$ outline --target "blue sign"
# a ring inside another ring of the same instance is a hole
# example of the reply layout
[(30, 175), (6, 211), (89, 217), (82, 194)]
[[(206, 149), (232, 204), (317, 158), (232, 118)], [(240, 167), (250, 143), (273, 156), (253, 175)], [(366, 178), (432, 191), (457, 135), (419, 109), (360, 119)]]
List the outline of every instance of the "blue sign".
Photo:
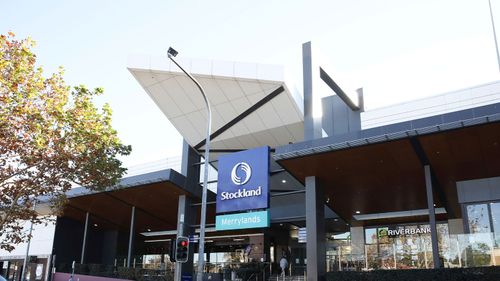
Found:
[(216, 206), (216, 212), (221, 213), (259, 209), (265, 209), (269, 207), (269, 147), (266, 146), (221, 156), (218, 162), (218, 180)]
[(216, 231), (225, 230), (245, 229), (252, 228), (256, 228), (269, 227), (270, 223), (269, 210), (252, 212), (240, 213), (236, 214), (220, 215), (216, 216)]
[(306, 243), (307, 241), (307, 229), (305, 228), (299, 228), (298, 231), (298, 243)]
[(189, 242), (192, 243), (198, 243), (199, 241), (199, 235), (189, 235)]

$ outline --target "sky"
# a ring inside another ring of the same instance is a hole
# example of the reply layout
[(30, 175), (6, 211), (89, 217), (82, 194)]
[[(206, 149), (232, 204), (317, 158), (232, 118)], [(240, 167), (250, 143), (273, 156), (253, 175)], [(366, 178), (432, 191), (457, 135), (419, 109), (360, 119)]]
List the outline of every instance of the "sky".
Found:
[[(107, 0), (65, 1), (14, 1), (0, 0), (0, 33), (14, 32), (18, 38), (32, 37), (37, 43), (36, 52), (39, 65), (43, 67), (47, 76), (61, 66), (65, 68), (65, 78), (69, 85), (85, 85), (90, 88), (103, 87), (106, 94), (97, 100), (97, 104), (108, 102), (113, 110), (113, 124), (123, 142), (132, 145), (133, 153), (122, 160), (127, 167), (181, 154), (182, 138), (127, 70), (127, 58), (134, 54), (165, 55), (170, 45), (179, 51), (179, 57), (277, 64), (300, 68), (301, 44), (310, 40), (325, 55), (340, 84), (355, 88), (363, 86), (367, 110), (494, 81), (500, 80), (488, 4), (488, 0), (393, 0), (265, 1), (261, 0), (161, 1), (111, 1)], [(491, 0), (497, 32), (500, 33), (500, 0)]]

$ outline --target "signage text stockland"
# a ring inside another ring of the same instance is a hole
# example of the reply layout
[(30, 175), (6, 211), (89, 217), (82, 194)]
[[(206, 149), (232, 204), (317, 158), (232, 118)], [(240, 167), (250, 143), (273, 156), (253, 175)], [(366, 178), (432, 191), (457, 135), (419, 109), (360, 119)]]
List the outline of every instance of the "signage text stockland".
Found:
[(262, 193), (262, 188), (259, 186), (258, 188), (253, 190), (239, 189), (237, 191), (233, 192), (222, 192), (221, 195), (221, 201), (224, 200), (242, 198), (247, 197), (260, 196)]
[(264, 210), (266, 211), (251, 212), (216, 216), (216, 230), (226, 230), (243, 229), (254, 228), (269, 227), (270, 220), (269, 219), (269, 210)]
[(267, 209), (269, 205), (269, 147), (266, 146), (221, 156), (218, 162), (218, 181), (216, 203), (216, 213), (222, 213), (263, 209)]

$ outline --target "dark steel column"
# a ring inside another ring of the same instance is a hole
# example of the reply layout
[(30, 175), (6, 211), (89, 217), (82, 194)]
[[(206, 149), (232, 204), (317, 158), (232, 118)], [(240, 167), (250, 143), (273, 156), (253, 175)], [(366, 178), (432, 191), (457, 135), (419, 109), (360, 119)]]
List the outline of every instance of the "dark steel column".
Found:
[[(193, 202), (191, 198), (184, 195), (179, 195), (178, 208), (177, 233), (177, 236), (184, 236), (188, 237), (194, 233), (193, 225), (195, 224), (196, 213), (191, 206)], [(180, 263), (176, 262), (175, 269), (175, 281), (181, 281), (183, 275), (187, 275), (192, 276), (193, 272), (193, 268), (194, 250), (195, 246), (194, 243), (190, 242), (189, 247), (188, 261), (185, 263)]]
[(88, 212), (87, 211), (86, 216), (84, 230), (82, 245), (81, 257), (80, 264), (83, 264), (84, 262), (85, 253), (87, 238), (88, 229), (90, 213)]
[(320, 281), (325, 280), (326, 262), (326, 251), (325, 242), (326, 238), (325, 234), (324, 215), (324, 205), (325, 199), (323, 187), (318, 183), (318, 179), (313, 176), (305, 178), (306, 200), (306, 237), (307, 241), (306, 245), (307, 267), (307, 281)]
[(425, 165), (424, 168), (426, 188), (428, 206), (429, 214), (429, 221), (431, 232), (432, 255), (433, 255), (434, 268), (441, 268), (441, 263), (439, 257), (439, 250), (438, 245), (437, 230), (435, 216), (435, 212), (433, 196), (432, 181), (431, 171), (429, 165)]
[(196, 165), (194, 164), (200, 162), (201, 157), (197, 154), (196, 150), (191, 147), (184, 139), (183, 141), (182, 161), (181, 164), (181, 174), (187, 177), (188, 185), (193, 185), (191, 184), (198, 185), (200, 182), (200, 169), (201, 165)]
[[(199, 154), (183, 139), (183, 148), (182, 157), (181, 172), (187, 179), (186, 185), (188, 190), (199, 191), (201, 190), (200, 184), (200, 175), (201, 165), (197, 165), (196, 163), (200, 162), (201, 158)], [(195, 233), (192, 225), (194, 225), (197, 213), (191, 206), (193, 202), (191, 198), (181, 195), (179, 198), (178, 212), (177, 227), (177, 236), (188, 236)], [(175, 268), (175, 281), (181, 281), (182, 275), (192, 275), (193, 273), (194, 243), (190, 243), (189, 248), (189, 257), (187, 263), (176, 263)]]
[(134, 232), (135, 226), (135, 206), (132, 206), (131, 219), (130, 225), (129, 240), (128, 248), (127, 263), (127, 267), (130, 267), (131, 263), (132, 254), (133, 250), (133, 246), (135, 231)]

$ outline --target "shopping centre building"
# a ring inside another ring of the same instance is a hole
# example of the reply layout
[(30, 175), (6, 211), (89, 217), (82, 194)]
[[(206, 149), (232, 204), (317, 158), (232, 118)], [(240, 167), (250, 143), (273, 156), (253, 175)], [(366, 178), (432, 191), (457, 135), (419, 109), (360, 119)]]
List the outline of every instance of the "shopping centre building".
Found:
[[(362, 88), (353, 99), (317, 58), (309, 42), (303, 46), (303, 69), (301, 78), (289, 79), (283, 67), (257, 64), (198, 60), (179, 61), (204, 87), (212, 107), (211, 162), (205, 257), (205, 269), (213, 280), (223, 280), (256, 278), (260, 280), (280, 273), (279, 261), (284, 255), (288, 262), (286, 275), (307, 276), (307, 280), (322, 280), (328, 271), (367, 271), (379, 269), (454, 268), (500, 265), (500, 81), (490, 83), (365, 112)], [(124, 178), (118, 187), (106, 192), (91, 193), (84, 188), (72, 189), (63, 215), (57, 218), (53, 240), (38, 242), (48, 246), (35, 253), (31, 250), (30, 280), (45, 280), (50, 274), (52, 265), (59, 272), (67, 272), (72, 262), (87, 265), (87, 273), (91, 275), (104, 268), (112, 273), (119, 267), (144, 268), (167, 271), (181, 270), (183, 275), (192, 275), (196, 268), (201, 190), (200, 178), (205, 144), (206, 110), (202, 96), (194, 84), (166, 57), (143, 56), (130, 58), (129, 71), (184, 139), (181, 168), (160, 170)], [(266, 212), (268, 223), (263, 227), (221, 228), (216, 218), (232, 211), (219, 211), (218, 185), (219, 159), (240, 152), (269, 146), (268, 191), (253, 192), (252, 196), (265, 192), (268, 205), (255, 208)], [(170, 260), (170, 243), (178, 234), (191, 238), (189, 262), (176, 266)], [(0, 259), (2, 274), (17, 281), (24, 256), (1, 253)], [(320, 118), (313, 114), (319, 105), (323, 109)]]

